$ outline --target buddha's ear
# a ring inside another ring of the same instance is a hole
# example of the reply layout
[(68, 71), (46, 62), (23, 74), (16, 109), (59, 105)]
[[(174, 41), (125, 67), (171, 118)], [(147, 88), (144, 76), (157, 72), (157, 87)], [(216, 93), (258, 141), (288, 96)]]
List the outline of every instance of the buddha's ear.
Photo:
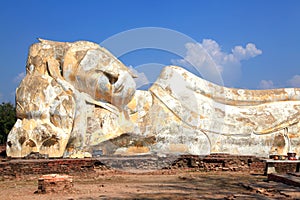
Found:
[(51, 59), (47, 60), (46, 65), (47, 63), (47, 70), (50, 76), (56, 79), (59, 78), (59, 79), (63, 79), (62, 74), (62, 73), (59, 61), (53, 58), (49, 58)]

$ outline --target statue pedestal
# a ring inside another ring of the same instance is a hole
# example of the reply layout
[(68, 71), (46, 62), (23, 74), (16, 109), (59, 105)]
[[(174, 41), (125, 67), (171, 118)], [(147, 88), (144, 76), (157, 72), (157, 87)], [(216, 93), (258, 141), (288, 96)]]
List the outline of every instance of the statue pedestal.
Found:
[(47, 174), (49, 175), (44, 175), (38, 179), (38, 190), (34, 193), (49, 193), (54, 192), (54, 193), (58, 192), (62, 192), (66, 190), (68, 190), (73, 187), (73, 180), (72, 176), (67, 175), (51, 174)]

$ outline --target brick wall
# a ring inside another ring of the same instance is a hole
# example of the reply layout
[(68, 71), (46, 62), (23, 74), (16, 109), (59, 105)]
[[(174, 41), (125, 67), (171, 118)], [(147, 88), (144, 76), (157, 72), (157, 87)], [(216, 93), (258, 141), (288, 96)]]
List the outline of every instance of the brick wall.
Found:
[(191, 155), (158, 157), (156, 156), (131, 156), (125, 157), (115, 156), (79, 159), (14, 159), (2, 158), (0, 164), (0, 176), (18, 177), (24, 175), (42, 174), (61, 173), (65, 174), (82, 173), (93, 173), (97, 170), (103, 170), (114, 169), (118, 170), (137, 169), (149, 170), (170, 169), (181, 169), (186, 168), (198, 171), (221, 171), (244, 172), (250, 173), (251, 172), (259, 173), (263, 174), (264, 167), (264, 163), (260, 162), (258, 158), (251, 156), (242, 156), (222, 154), (213, 154), (208, 156), (195, 156)]
[(97, 160), (91, 159), (45, 159), (27, 160), (23, 159), (3, 160), (3, 158), (1, 163), (0, 161), (0, 172), (1, 176), (9, 176), (16, 177), (24, 175), (40, 174), (63, 173), (69, 174), (72, 173), (93, 172), (95, 168), (108, 169), (104, 165)]

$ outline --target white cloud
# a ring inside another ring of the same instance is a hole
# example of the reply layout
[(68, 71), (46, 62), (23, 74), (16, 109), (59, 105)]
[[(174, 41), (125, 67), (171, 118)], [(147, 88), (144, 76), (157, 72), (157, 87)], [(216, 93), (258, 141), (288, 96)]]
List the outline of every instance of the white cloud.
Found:
[(300, 87), (300, 75), (296, 75), (294, 76), (289, 80), (287, 82), (289, 86), (294, 87)]
[[(300, 75), (294, 75), (292, 78), (285, 82), (287, 83), (281, 86), (283, 87), (287, 87), (300, 88)], [(273, 81), (271, 80), (262, 80), (259, 84), (258, 88), (261, 89), (272, 89), (278, 87), (278, 84), (275, 85)]]
[(146, 76), (143, 72), (139, 72), (131, 66), (128, 67), (130, 71), (131, 71), (136, 75), (139, 77), (135, 78), (134, 79), (136, 84), (136, 88), (138, 88), (144, 85), (150, 84), (149, 83), (149, 81)]
[(223, 52), (219, 44), (215, 41), (211, 39), (205, 39), (200, 43), (187, 43), (186, 46), (187, 51), (184, 59), (172, 60), (172, 63), (178, 65), (185, 67), (191, 66), (195, 67), (202, 76), (206, 79), (215, 82), (217, 74), (221, 75), (225, 83), (233, 84), (231, 83), (240, 76), (241, 70), (241, 63), (240, 61), (249, 59), (257, 56), (258, 55), (262, 54), (262, 51), (256, 48), (255, 44), (251, 43), (248, 43), (245, 48), (241, 46), (236, 46), (232, 49), (230, 53)]
[(19, 83), (22, 79), (23, 81), (23, 79), (26, 75), (26, 73), (24, 72), (19, 73), (14, 79), (13, 78), (14, 83)]
[(248, 43), (246, 46), (246, 48), (244, 48), (241, 46), (235, 46), (232, 51), (233, 56), (237, 59), (240, 60), (245, 60), (256, 56), (262, 54), (262, 51), (256, 48), (256, 46), (252, 43)]
[(274, 88), (274, 84), (273, 81), (269, 80), (262, 80), (259, 85), (258, 88), (261, 89), (270, 89)]

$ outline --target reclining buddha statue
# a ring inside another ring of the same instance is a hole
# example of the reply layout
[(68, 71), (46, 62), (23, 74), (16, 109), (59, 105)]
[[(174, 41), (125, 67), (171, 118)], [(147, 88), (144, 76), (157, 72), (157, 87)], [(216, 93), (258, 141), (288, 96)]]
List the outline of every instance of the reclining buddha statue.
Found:
[(85, 41), (69, 42), (58, 42), (39, 39), (38, 43), (33, 44), (30, 48), (26, 66), (26, 74), (16, 91), (16, 110), (18, 119), (8, 136), (7, 145), (7, 155), (11, 157), (25, 157), (34, 151), (50, 157), (90, 157), (100, 152), (104, 155), (119, 154), (123, 155), (160, 153), (205, 155), (212, 153), (225, 153), (247, 155), (266, 156), (270, 154), (285, 154), (290, 151), (300, 153), (300, 124), (300, 88), (288, 88), (268, 90), (253, 90), (226, 88), (207, 81), (182, 68), (175, 66), (168, 66), (163, 69), (160, 75), (148, 91), (136, 90), (134, 79), (136, 75), (120, 61), (104, 48), (94, 43)]

